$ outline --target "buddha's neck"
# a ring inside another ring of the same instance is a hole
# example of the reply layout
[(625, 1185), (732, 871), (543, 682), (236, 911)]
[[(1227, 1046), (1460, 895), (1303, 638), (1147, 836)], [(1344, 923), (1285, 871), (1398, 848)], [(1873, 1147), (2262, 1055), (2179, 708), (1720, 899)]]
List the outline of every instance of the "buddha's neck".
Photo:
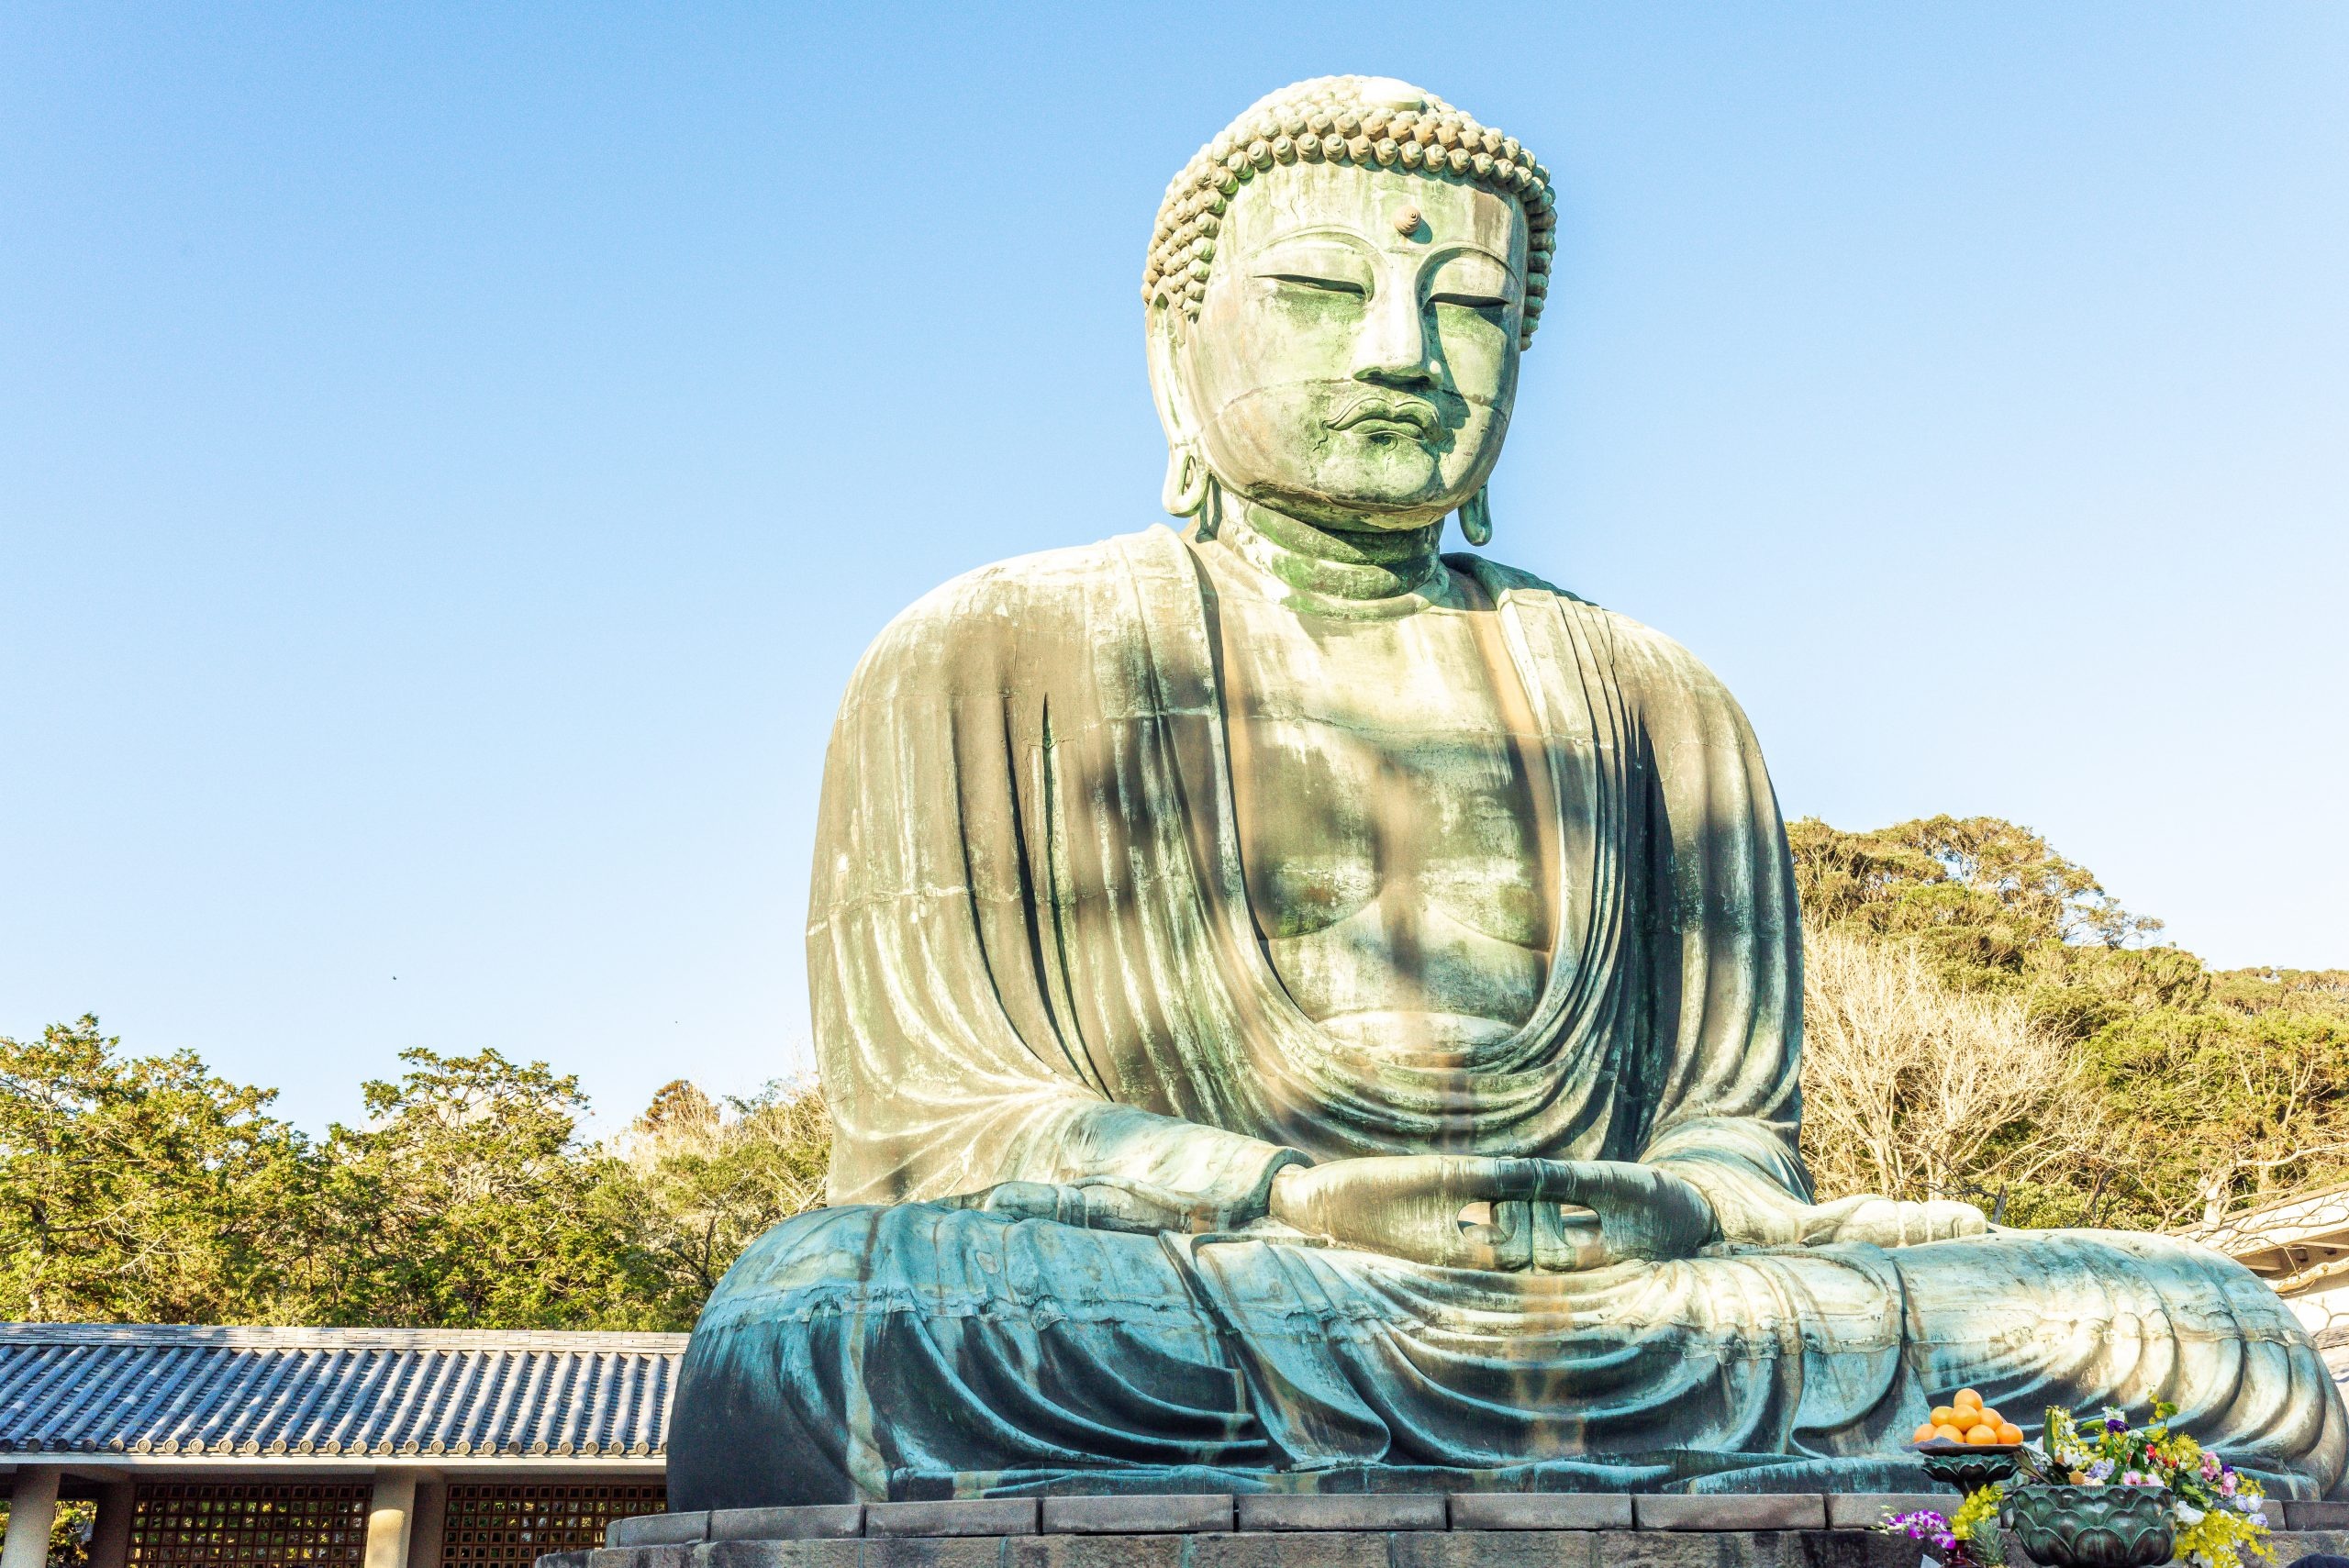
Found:
[(1408, 530), (1341, 530), (1307, 523), (1258, 503), (1232, 501), (1219, 537), (1244, 559), (1299, 593), (1335, 606), (1355, 606), (1367, 614), (1389, 613), (1425, 602), (1444, 570), (1438, 551), (1442, 522)]

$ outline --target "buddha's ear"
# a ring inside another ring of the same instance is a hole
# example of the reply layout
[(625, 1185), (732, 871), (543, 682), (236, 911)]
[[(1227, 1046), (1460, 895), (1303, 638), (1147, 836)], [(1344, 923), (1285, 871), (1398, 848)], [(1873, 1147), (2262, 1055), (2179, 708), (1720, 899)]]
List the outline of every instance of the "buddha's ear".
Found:
[(1145, 331), (1152, 392), (1169, 445), (1168, 468), (1161, 499), (1166, 511), (1176, 517), (1199, 517), (1199, 537), (1213, 538), (1219, 510), (1214, 484), (1201, 447), (1195, 403), (1186, 377), (1181, 338), (1186, 324), (1176, 306), (1152, 306)]
[(1186, 446), (1196, 449), (1199, 433), (1195, 403), (1186, 374), (1181, 337), (1191, 325), (1181, 317), (1179, 306), (1156, 305), (1149, 306), (1146, 335), (1149, 377), (1154, 401), (1171, 450)]

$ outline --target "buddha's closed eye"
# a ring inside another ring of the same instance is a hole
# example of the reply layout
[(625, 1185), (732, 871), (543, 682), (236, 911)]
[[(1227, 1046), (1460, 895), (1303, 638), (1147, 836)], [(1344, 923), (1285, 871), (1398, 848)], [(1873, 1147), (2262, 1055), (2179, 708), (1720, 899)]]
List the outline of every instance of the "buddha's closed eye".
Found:
[(1437, 271), (1428, 288), (1428, 303), (1432, 306), (1453, 306), (1481, 312), (1505, 312), (1512, 295), (1509, 272), (1482, 254), (1454, 256)]
[(1355, 280), (1297, 272), (1272, 272), (1258, 274), (1276, 284), (1291, 287), (1362, 296), (1366, 294), (1365, 286)]
[(1506, 296), (1483, 292), (1446, 291), (1430, 296), (1430, 305), (1446, 305), (1463, 307), (1484, 314), (1496, 316), (1506, 311), (1509, 303)]

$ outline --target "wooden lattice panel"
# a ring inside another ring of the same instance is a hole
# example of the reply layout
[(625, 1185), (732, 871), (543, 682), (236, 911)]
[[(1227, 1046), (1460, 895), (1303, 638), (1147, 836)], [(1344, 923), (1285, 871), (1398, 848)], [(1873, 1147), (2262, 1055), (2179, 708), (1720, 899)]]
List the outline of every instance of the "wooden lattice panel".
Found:
[(139, 1568), (273, 1568), (276, 1565), (357, 1565), (362, 1562), (372, 1486), (362, 1484), (208, 1483), (153, 1483), (137, 1487), (129, 1561)]
[(483, 1568), (486, 1565), (527, 1564), (541, 1554), (601, 1547), (607, 1524), (618, 1518), (665, 1510), (665, 1485), (659, 1484), (467, 1484), (449, 1485), (442, 1558), (443, 1568)]

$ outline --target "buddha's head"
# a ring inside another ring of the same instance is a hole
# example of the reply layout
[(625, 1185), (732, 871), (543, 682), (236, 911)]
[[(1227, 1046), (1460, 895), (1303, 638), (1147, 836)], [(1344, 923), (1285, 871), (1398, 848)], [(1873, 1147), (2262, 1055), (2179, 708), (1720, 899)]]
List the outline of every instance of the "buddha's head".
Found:
[(1513, 400), (1519, 360), (1541, 311), (1555, 225), (1547, 172), (1514, 140), (1396, 79), (1346, 76), (1304, 82), (1262, 99), (1199, 152), (1168, 187), (1144, 277), (1152, 390), (1171, 445), (1166, 506), (1212, 530), (1226, 494), (1334, 529), (1393, 531), (1426, 528), (1458, 509), (1473, 540), (1483, 542), (1482, 490), (1499, 455)]

